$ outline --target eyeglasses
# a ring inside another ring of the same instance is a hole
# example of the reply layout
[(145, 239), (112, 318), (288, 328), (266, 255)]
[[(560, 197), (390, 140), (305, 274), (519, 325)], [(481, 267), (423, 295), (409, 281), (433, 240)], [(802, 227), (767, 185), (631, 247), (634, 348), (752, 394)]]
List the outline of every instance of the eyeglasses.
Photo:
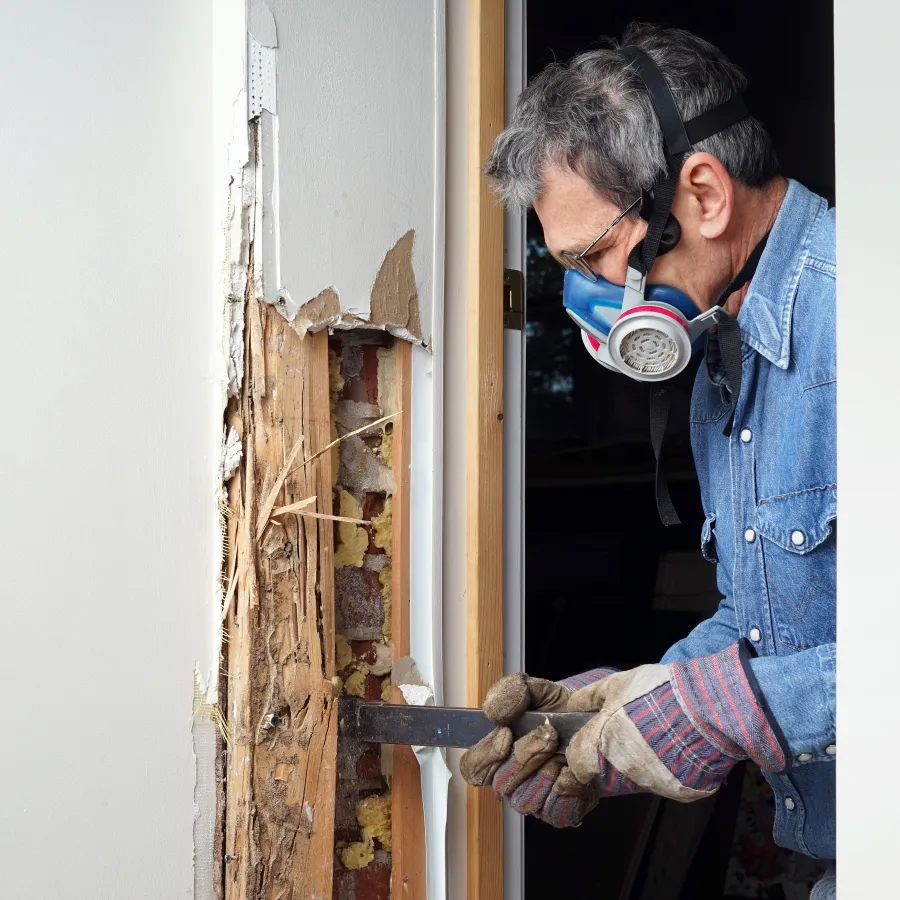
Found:
[(570, 251), (566, 251), (559, 255), (553, 254), (554, 258), (566, 269), (574, 269), (594, 283), (598, 280), (598, 275), (593, 270), (586, 259), (598, 242), (604, 238), (631, 210), (641, 202), (643, 196), (638, 196), (632, 203), (611, 222), (609, 226), (596, 237), (586, 249), (577, 254)]

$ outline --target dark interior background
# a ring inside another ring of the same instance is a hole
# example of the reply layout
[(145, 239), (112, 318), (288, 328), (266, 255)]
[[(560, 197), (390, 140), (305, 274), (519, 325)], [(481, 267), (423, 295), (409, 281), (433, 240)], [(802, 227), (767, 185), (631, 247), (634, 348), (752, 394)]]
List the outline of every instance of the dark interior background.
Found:
[[(604, 370), (589, 357), (561, 304), (562, 273), (545, 252), (539, 221), (531, 214), (528, 220), (526, 359), (526, 662), (529, 673), (555, 679), (599, 665), (626, 667), (658, 660), (669, 646), (715, 609), (714, 567), (697, 563), (703, 514), (690, 449), (687, 412), (696, 365), (677, 379), (665, 446), (670, 488), (684, 525), (662, 528), (655, 507), (646, 386)], [(746, 98), (751, 110), (771, 132), (785, 173), (834, 202), (833, 21), (831, 0), (757, 0), (755, 4), (635, 2), (615, 5), (575, 0), (527, 0), (527, 58), (530, 78), (546, 65), (600, 45), (605, 36), (618, 36), (632, 19), (684, 27), (715, 44), (747, 73), (751, 85)], [(526, 827), (526, 894), (536, 899), (552, 889), (570, 897), (619, 898), (629, 851), (646, 808), (646, 797), (608, 800), (575, 831), (559, 832), (530, 820)], [(681, 900), (721, 900), (722, 892), (694, 885)], [(710, 868), (719, 865), (708, 842), (701, 849)]]

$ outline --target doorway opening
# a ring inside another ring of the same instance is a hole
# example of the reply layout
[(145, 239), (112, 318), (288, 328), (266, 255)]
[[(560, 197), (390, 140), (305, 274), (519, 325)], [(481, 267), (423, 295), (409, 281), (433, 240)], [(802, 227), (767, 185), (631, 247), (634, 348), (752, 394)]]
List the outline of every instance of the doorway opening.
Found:
[[(579, 333), (561, 306), (562, 272), (546, 251), (539, 222), (531, 213), (527, 222), (525, 621), (525, 661), (529, 674), (557, 679), (604, 664), (624, 669), (659, 660), (668, 648), (715, 611), (719, 599), (714, 568), (702, 559), (698, 543), (704, 517), (690, 447), (688, 416), (691, 389), (699, 359), (674, 381), (665, 452), (671, 495), (684, 524), (665, 529), (656, 512), (646, 386), (602, 369), (583, 349)], [(820, 867), (773, 845), (766, 785), (756, 769), (742, 767), (711, 803), (683, 805), (643, 795), (603, 800), (578, 829), (558, 831), (531, 819), (525, 823), (525, 894), (528, 899), (554, 894), (608, 900), (732, 900), (737, 897), (806, 898)], [(784, 172), (834, 203), (833, 20), (831, 0), (763, 0), (752, 7), (695, 0), (677, 6), (656, 0), (626, 5), (625, 10), (582, 0), (528, 0), (526, 53), (529, 80), (546, 65), (601, 45), (604, 37), (617, 37), (633, 19), (686, 28), (716, 45), (749, 76), (748, 106), (770, 131)]]

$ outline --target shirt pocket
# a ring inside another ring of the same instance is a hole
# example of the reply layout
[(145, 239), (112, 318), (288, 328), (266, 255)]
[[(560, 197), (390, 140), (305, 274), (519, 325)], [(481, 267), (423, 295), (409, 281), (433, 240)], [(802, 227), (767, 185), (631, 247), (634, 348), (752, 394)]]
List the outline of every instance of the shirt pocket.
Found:
[(706, 518), (703, 524), (701, 534), (701, 548), (702, 554), (705, 560), (713, 564), (719, 563), (715, 542), (715, 534), (714, 529), (716, 518), (716, 514), (711, 512)]
[(772, 607), (772, 614), (779, 642), (790, 649), (801, 650), (835, 641), (836, 597), (836, 487), (829, 486), (777, 496), (760, 501), (757, 507), (757, 532), (762, 537), (766, 583)]

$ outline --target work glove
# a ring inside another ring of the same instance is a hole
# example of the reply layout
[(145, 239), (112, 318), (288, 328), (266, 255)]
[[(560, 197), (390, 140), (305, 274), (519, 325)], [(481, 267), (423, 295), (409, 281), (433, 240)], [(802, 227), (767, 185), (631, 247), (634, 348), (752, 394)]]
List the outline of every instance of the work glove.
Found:
[(575, 826), (600, 800), (599, 788), (589, 778), (586, 784), (579, 782), (569, 770), (562, 755), (557, 753), (558, 735), (551, 725), (545, 724), (514, 741), (512, 732), (506, 725), (528, 710), (547, 712), (565, 711), (570, 700), (578, 690), (594, 684), (617, 670), (608, 668), (594, 670), (557, 683), (519, 673), (506, 676), (489, 688), (483, 707), (486, 716), (499, 726), (461, 757), (460, 767), (464, 780), (475, 786), (492, 786), (498, 799), (505, 798), (518, 813), (532, 815), (556, 827)]
[(786, 745), (758, 687), (749, 662), (748, 646), (742, 641), (711, 656), (668, 664), (645, 665), (601, 679), (569, 695), (567, 710), (599, 710), (598, 714), (574, 736), (565, 753), (569, 770), (581, 785), (598, 787), (603, 794), (646, 791), (686, 803), (716, 792), (735, 763), (751, 757), (765, 772), (782, 772), (787, 768)]

